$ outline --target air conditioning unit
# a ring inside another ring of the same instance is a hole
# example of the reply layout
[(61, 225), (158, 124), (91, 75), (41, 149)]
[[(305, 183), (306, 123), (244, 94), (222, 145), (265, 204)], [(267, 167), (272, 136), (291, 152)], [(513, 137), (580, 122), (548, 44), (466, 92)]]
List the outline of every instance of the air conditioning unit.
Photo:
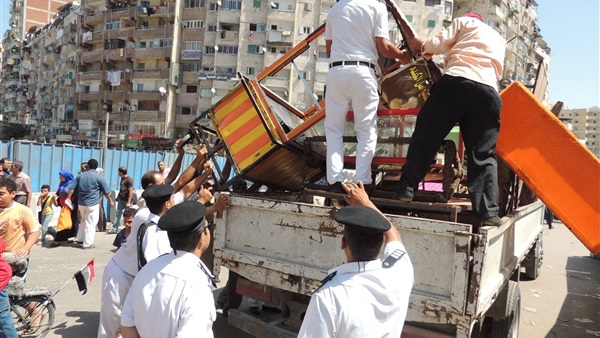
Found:
[(282, 36), (289, 36), (291, 35), (291, 31), (282, 31)]
[(125, 107), (118, 107), (118, 112), (124, 112), (125, 111)]

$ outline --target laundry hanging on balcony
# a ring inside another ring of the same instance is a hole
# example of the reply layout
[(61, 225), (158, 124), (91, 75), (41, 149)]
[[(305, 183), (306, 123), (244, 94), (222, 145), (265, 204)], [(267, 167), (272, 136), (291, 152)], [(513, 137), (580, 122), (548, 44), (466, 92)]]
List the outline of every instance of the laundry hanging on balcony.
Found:
[(109, 82), (111, 86), (115, 87), (120, 85), (122, 72), (121, 70), (110, 70), (108, 71), (107, 72), (107, 82)]
[(138, 6), (138, 11), (149, 16), (153, 14), (158, 10), (158, 6), (154, 7)]

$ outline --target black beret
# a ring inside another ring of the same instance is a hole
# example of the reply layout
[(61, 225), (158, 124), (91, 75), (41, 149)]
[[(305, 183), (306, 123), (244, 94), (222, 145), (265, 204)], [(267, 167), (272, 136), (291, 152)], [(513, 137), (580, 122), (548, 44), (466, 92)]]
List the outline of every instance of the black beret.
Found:
[(204, 225), (203, 219), (204, 220), (206, 213), (206, 207), (202, 204), (196, 201), (191, 200), (189, 201), (185, 201), (171, 208), (162, 216), (161, 216), (157, 225), (159, 228), (168, 232), (183, 234), (191, 233)]
[(142, 194), (142, 198), (146, 200), (154, 200), (159, 201), (164, 200), (164, 201), (168, 200), (174, 191), (174, 187), (170, 185), (163, 184), (161, 185), (153, 185), (144, 190)]
[(383, 233), (390, 229), (391, 226), (389, 221), (382, 215), (374, 209), (364, 206), (348, 206), (340, 209), (333, 215), (335, 220), (340, 223), (350, 227), (356, 231), (369, 234)]

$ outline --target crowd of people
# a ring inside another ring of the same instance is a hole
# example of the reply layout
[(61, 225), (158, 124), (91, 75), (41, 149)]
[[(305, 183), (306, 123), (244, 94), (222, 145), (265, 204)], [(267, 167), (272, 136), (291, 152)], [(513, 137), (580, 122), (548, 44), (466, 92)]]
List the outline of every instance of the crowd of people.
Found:
[[(156, 171), (146, 172), (140, 180), (143, 191), (139, 200), (126, 167), (119, 167), (120, 185), (116, 202), (111, 199), (109, 186), (98, 171), (98, 161), (90, 159), (76, 176), (66, 169), (60, 172), (60, 184), (55, 195), (50, 195), (50, 186), (44, 185), (37, 203), (40, 209), (39, 222), (26, 206), (31, 200), (31, 181), (19, 161), (1, 160), (0, 183), (0, 236), (6, 243), (6, 250), (26, 255), (41, 235), (41, 243), (46, 244), (46, 234), (54, 237), (52, 246), (71, 240), (83, 249), (94, 248), (94, 237), (100, 221), (102, 197), (112, 206), (116, 203), (116, 217), (109, 232), (116, 234), (115, 245), (118, 249), (103, 272), (98, 337), (169, 337), (212, 336), (212, 325), (216, 317), (216, 307), (212, 297), (215, 281), (209, 256), (215, 225), (213, 214), (228, 209), (228, 195), (213, 196), (214, 178), (206, 147), (198, 146), (195, 160), (180, 174), (183, 150), (176, 145), (178, 157), (170, 170), (161, 160)], [(375, 69), (379, 54), (408, 64), (413, 56), (405, 50), (400, 50), (389, 40), (388, 17), (385, 5), (377, 1), (341, 0), (328, 11), (325, 40), (330, 62), (327, 80), (325, 130), (327, 142), (327, 180), (332, 192), (345, 193), (347, 205), (332, 215), (344, 228), (341, 246), (348, 262), (333, 269), (312, 296), (298, 337), (327, 337), (400, 336), (408, 308), (409, 297), (414, 281), (412, 264), (397, 230), (369, 199), (368, 192), (371, 188), (371, 163), (377, 141), (376, 114), (379, 102)], [(468, 155), (469, 185), (473, 207), (484, 224), (499, 225), (497, 173), (495, 146), (498, 134), (501, 103), (496, 83), (502, 73), (505, 41), (474, 12), (453, 20), (447, 28), (429, 40), (414, 38), (407, 42), (413, 50), (428, 58), (435, 54), (445, 54), (445, 73), (433, 88), (419, 115), (395, 198), (404, 201), (411, 201), (441, 142), (455, 124), (460, 123)], [(346, 115), (349, 105), (354, 110), (354, 126), (358, 140), (355, 183), (344, 183), (343, 138)], [(233, 273), (218, 305), (226, 310), (239, 306), (241, 298), (234, 289), (238, 276)], [(56, 232), (49, 227), (53, 204), (62, 207)], [(253, 188), (235, 186), (239, 191)], [(383, 259), (377, 259), (383, 246)], [(0, 304), (5, 299), (0, 291)], [(368, 310), (361, 304), (370, 303)]]

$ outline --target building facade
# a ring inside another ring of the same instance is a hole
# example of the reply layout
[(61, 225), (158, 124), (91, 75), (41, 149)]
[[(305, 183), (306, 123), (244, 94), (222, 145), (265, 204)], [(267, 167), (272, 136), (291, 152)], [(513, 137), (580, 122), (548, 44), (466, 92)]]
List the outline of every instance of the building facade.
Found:
[(562, 120), (568, 122), (569, 129), (573, 132), (579, 141), (581, 143), (587, 147), (590, 151), (600, 158), (600, 107), (590, 107), (592, 108), (572, 109), (564, 109), (560, 112), (559, 117)]

